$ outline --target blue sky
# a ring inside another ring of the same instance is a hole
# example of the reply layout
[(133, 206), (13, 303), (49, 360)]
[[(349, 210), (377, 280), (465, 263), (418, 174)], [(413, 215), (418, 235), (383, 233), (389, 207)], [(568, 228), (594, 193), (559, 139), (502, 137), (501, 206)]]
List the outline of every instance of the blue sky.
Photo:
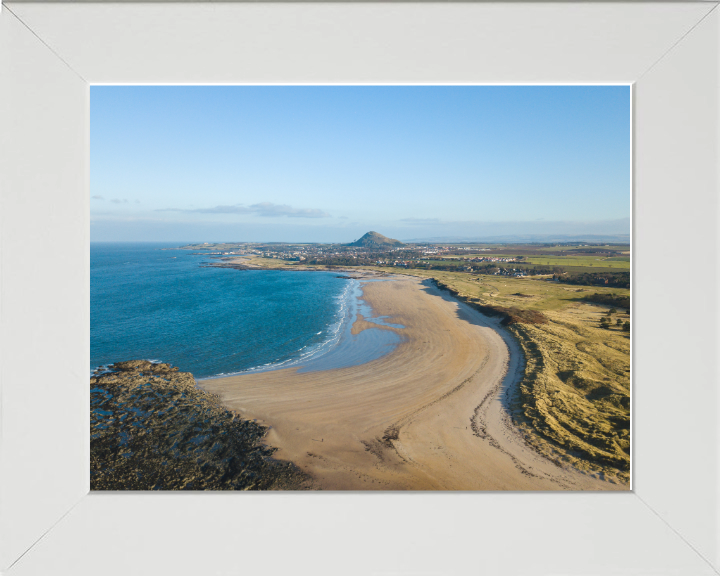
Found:
[(93, 241), (250, 241), (351, 242), (370, 229), (401, 240), (444, 237), (482, 238), (487, 236), (529, 234), (628, 234), (630, 210), (630, 88), (626, 86), (305, 86), (167, 87), (95, 86), (91, 88), (91, 237)]

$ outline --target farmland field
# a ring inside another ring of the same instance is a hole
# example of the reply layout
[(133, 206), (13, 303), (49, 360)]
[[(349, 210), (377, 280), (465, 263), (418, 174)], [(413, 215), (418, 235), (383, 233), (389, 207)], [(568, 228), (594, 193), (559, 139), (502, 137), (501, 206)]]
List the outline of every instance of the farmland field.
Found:
[(573, 267), (608, 268), (614, 269), (618, 271), (623, 270), (629, 270), (630, 266), (630, 262), (629, 258), (606, 258), (590, 256), (576, 256), (550, 256), (546, 257), (542, 256), (536, 256), (528, 257), (527, 261), (534, 264), (549, 266)]

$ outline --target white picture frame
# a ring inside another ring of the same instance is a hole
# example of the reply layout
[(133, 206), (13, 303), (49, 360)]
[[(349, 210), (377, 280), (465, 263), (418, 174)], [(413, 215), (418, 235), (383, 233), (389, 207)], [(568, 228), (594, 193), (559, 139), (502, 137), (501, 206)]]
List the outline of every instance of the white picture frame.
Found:
[[(598, 574), (711, 575), (720, 571), (720, 448), (718, 424), (718, 184), (720, 81), (720, 12), (718, 2), (510, 3), (41, 3), (5, 2), (0, 12), (0, 355), (2, 441), (0, 460), (0, 571), (14, 576), (48, 574), (328, 574), (394, 576), (476, 574)], [(608, 83), (633, 85), (633, 486), (628, 493), (95, 493), (89, 494), (89, 85), (130, 83), (434, 83)]]

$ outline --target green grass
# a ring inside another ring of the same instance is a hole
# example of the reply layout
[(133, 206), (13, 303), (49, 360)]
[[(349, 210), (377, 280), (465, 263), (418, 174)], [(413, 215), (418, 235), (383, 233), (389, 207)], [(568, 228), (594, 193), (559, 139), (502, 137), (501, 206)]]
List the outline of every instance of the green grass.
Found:
[(461, 260), (459, 259), (482, 258), (515, 258), (518, 254), (508, 252), (506, 253), (471, 253), (459, 255), (453, 255), (441, 256), (444, 258), (454, 259)]
[[(630, 268), (625, 268), (611, 267), (606, 265), (604, 266), (586, 266), (564, 265), (557, 265), (566, 272), (571, 273), (609, 273), (628, 272)], [(555, 265), (541, 264), (528, 264), (522, 263), (522, 267), (535, 269), (540, 268), (546, 268), (549, 266), (555, 267)]]
[(530, 256), (525, 259), (529, 263), (547, 266), (601, 268), (609, 268), (617, 271), (630, 270), (630, 259), (615, 257), (604, 258), (595, 256)]
[(495, 265), (506, 268), (523, 267), (535, 269), (539, 267), (562, 267), (565, 271), (578, 273), (587, 272), (594, 273), (630, 271), (630, 257), (610, 257), (606, 258), (594, 256), (580, 256), (576, 255), (560, 256), (527, 256), (519, 262), (470, 262), (459, 258), (491, 257), (506, 258), (515, 256), (512, 254), (487, 254), (470, 254), (462, 256), (447, 256), (448, 260), (426, 260), (420, 261), (431, 265), (442, 266), (483, 266), (487, 264)]
[(468, 302), (503, 308), (515, 308), (541, 311), (548, 321), (540, 324), (515, 323), (508, 327), (522, 347), (526, 361), (525, 373), (512, 407), (513, 419), (527, 434), (528, 441), (549, 458), (569, 463), (589, 473), (602, 472), (620, 483), (628, 483), (630, 458), (629, 411), (629, 334), (615, 325), (616, 319), (630, 320), (625, 310), (614, 312), (611, 328), (607, 329), (600, 326), (600, 318), (609, 314), (610, 306), (582, 301), (582, 297), (596, 293), (607, 293), (622, 296), (629, 296), (629, 289), (570, 286), (535, 278), (513, 278), (440, 271), (403, 270), (384, 268), (388, 272), (398, 272), (413, 276), (432, 277), (458, 292), (458, 297)]
[[(544, 278), (536, 278), (530, 277), (518, 278), (435, 270), (407, 269), (392, 267), (372, 267), (382, 271), (420, 277), (433, 277), (446, 284), (451, 285), (459, 291), (472, 297), (482, 299), (485, 303), (508, 307), (512, 306), (542, 311), (549, 310), (557, 310), (576, 303), (579, 299), (588, 294), (601, 293), (628, 295), (630, 290), (620, 288), (568, 285), (549, 281)], [(519, 293), (532, 298), (526, 298), (515, 295)]]

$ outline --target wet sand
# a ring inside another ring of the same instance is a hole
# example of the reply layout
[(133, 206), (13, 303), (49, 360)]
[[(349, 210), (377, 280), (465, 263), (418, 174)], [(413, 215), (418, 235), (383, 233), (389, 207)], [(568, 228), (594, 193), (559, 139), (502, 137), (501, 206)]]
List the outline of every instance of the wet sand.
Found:
[(511, 422), (503, 403), (506, 391), (516, 384), (521, 372), (522, 357), (513, 340), (493, 321), (427, 283), (411, 277), (398, 277), (382, 282), (368, 282), (363, 285), (363, 299), (371, 305), (375, 316), (388, 316), (385, 321), (405, 328), (381, 327), (360, 317), (353, 323), (353, 334), (368, 329), (392, 330), (404, 338), (391, 353), (370, 362), (345, 368), (301, 373), (295, 368), (201, 381), (200, 386), (219, 395), (226, 405), (246, 419), (255, 419), (271, 427), (265, 441), (279, 449), (275, 457), (292, 461), (313, 477), (317, 489), (337, 490), (622, 490), (626, 487), (591, 477), (570, 468), (560, 467), (528, 447)]

